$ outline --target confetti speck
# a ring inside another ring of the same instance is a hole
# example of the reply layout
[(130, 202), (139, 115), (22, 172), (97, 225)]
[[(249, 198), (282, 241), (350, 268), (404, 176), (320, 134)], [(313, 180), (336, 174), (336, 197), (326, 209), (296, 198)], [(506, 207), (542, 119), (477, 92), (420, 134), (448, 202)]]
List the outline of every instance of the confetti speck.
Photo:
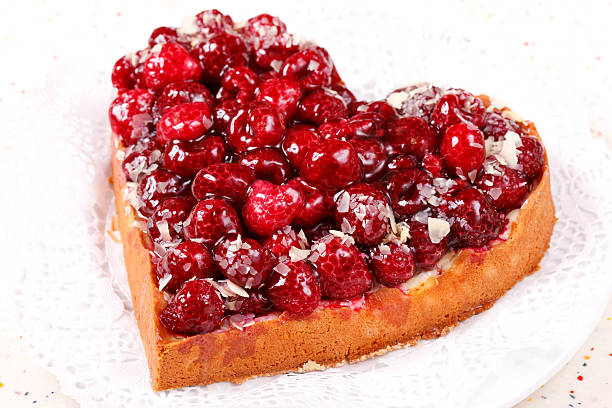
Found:
[(580, 375), (576, 378), (580, 381), (584, 380), (583, 379), (583, 376)]

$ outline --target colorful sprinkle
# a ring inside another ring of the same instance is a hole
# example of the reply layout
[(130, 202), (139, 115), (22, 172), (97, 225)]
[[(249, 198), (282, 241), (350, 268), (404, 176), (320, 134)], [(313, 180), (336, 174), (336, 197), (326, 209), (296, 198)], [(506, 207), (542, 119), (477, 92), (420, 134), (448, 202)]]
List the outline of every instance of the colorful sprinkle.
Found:
[(583, 381), (583, 376), (580, 375), (576, 378), (580, 381)]
[(0, 383), (0, 387), (3, 387), (4, 385), (1, 381)]
[(584, 358), (585, 360), (589, 360), (591, 357), (587, 355), (585, 355)]

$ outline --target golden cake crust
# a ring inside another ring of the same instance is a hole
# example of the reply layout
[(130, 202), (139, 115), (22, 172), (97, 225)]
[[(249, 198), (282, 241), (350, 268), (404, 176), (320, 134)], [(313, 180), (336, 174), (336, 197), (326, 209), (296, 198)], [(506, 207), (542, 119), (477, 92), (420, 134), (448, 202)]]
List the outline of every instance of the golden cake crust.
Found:
[[(486, 251), (467, 249), (459, 251), (452, 265), (439, 276), (431, 277), (415, 288), (405, 293), (396, 288), (381, 288), (367, 296), (361, 308), (339, 307), (320, 307), (309, 316), (298, 318), (282, 314), (277, 318), (258, 322), (241, 330), (235, 329), (186, 337), (176, 337), (160, 323), (159, 314), (167, 302), (154, 282), (146, 235), (133, 226), (136, 214), (124, 197), (126, 182), (116, 151), (122, 148), (113, 134), (112, 177), (118, 221), (134, 309), (150, 370), (153, 387), (155, 391), (225, 381), (240, 382), (252, 377), (290, 372), (305, 372), (362, 360), (426, 338), (433, 338), (445, 334), (459, 322), (488, 308), (518, 281), (535, 270), (548, 247), (555, 220), (547, 162), (542, 177), (522, 207), (507, 240), (498, 242)], [(538, 136), (534, 126), (530, 125), (531, 133)]]

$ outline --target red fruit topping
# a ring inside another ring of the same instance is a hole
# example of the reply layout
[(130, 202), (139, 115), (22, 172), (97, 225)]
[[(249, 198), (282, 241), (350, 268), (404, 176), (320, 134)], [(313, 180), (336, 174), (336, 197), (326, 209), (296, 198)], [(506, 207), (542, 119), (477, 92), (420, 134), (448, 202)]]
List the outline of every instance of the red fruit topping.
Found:
[(404, 117), (393, 120), (389, 125), (388, 130), (383, 139), (387, 145), (390, 154), (396, 154), (400, 153), (414, 155), (418, 160), (422, 160), (425, 154), (436, 150), (438, 143), (438, 137), (432, 130), (424, 119), (414, 116), (410, 117)]
[(241, 104), (233, 100), (223, 102), (218, 105), (214, 108), (214, 130), (219, 133), (225, 136), (227, 135), (230, 121), (235, 115), (238, 110), (241, 106)]
[(305, 156), (303, 165), (301, 169), (302, 177), (313, 184), (322, 188), (334, 191), (337, 191), (352, 183), (361, 180), (362, 174), (361, 163), (356, 151), (350, 143), (340, 140), (331, 139), (320, 142), (322, 143), (309, 149)]
[(260, 15), (253, 17), (248, 20), (243, 32), (246, 36), (250, 37), (252, 41), (258, 40), (260, 42), (272, 41), (280, 35), (286, 32), (286, 25), (277, 17), (266, 14), (260, 14)]
[(488, 112), (484, 117), (484, 123), (482, 131), (486, 137), (492, 137), (495, 141), (499, 140), (505, 136), (505, 135), (510, 129), (506, 120), (503, 116), (496, 112)]
[(216, 246), (214, 250), (214, 260), (221, 273), (233, 282), (247, 289), (260, 287), (266, 280), (272, 271), (275, 261), (272, 255), (256, 241), (248, 238), (244, 238), (239, 234), (232, 234), (227, 236), (220, 242)]
[(257, 290), (248, 290), (247, 292), (249, 296), (248, 298), (239, 297), (233, 299), (235, 311), (240, 314), (247, 314), (251, 313), (257, 316), (263, 315), (270, 311), (273, 306), (271, 301), (267, 297), (262, 289)]
[(183, 224), (185, 237), (194, 240), (201, 240), (208, 248), (212, 248), (220, 239), (232, 233), (242, 233), (242, 228), (239, 216), (233, 206), (225, 200), (221, 199), (212, 198), (200, 201), (195, 205), (186, 221)]
[(521, 172), (527, 177), (532, 179), (539, 177), (542, 173), (544, 166), (544, 149), (541, 142), (536, 137), (521, 137), (522, 146), (518, 148), (520, 152), (518, 156), (518, 163), (521, 169)]
[(379, 141), (375, 139), (361, 138), (356, 138), (349, 141), (350, 144), (354, 147), (361, 162), (364, 176), (364, 180), (370, 180), (378, 178), (385, 169), (387, 157), (383, 144)]
[[(299, 51), (300, 45), (298, 40), (292, 35), (287, 33), (284, 33), (274, 38), (270, 37), (263, 40), (256, 39), (256, 40), (250, 42), (253, 50), (256, 65), (263, 69), (280, 69), (283, 61), (296, 52)], [(276, 71), (266, 71), (269, 73), (274, 72), (276, 75)]]
[(176, 196), (181, 194), (187, 188), (188, 182), (183, 181), (180, 177), (168, 171), (161, 169), (157, 169), (141, 178), (138, 185), (138, 195), (142, 203), (138, 210), (145, 216), (151, 216), (155, 208), (159, 205), (161, 201), (172, 196)]
[(295, 53), (287, 58), (281, 66), (280, 71), (282, 77), (297, 81), (303, 89), (314, 89), (323, 86), (330, 85), (333, 66), (328, 59), (315, 50), (311, 49), (305, 49)]
[(251, 232), (261, 236), (268, 236), (286, 225), (290, 225), (294, 218), (304, 205), (304, 197), (300, 191), (290, 186), (285, 185), (279, 186), (264, 180), (257, 180), (250, 187), (243, 210), (243, 217), (246, 225)]
[(456, 95), (458, 99), (458, 107), (463, 118), (477, 127), (482, 128), (484, 124), (484, 118), (486, 113), (486, 109), (482, 100), (467, 91), (460, 89), (449, 89), (448, 92)]
[(336, 228), (351, 235), (359, 245), (372, 246), (380, 243), (388, 231), (390, 224), (389, 220), (390, 210), (387, 198), (384, 193), (377, 188), (367, 183), (363, 183), (350, 186), (342, 193), (337, 196), (335, 203), (335, 208), (334, 217)]
[(372, 249), (370, 265), (374, 274), (380, 283), (388, 287), (392, 287), (400, 284), (411, 278), (415, 272), (415, 266), (414, 255), (411, 249), (407, 246), (398, 242), (392, 242), (381, 245)]
[(287, 185), (301, 191), (305, 199), (303, 208), (298, 212), (293, 221), (294, 225), (302, 227), (314, 227), (329, 215), (331, 215), (334, 204), (333, 197), (328, 192), (320, 190), (305, 181), (301, 178), (296, 178), (289, 181)]
[(224, 73), (221, 82), (221, 87), (217, 93), (216, 99), (220, 102), (233, 99), (240, 103), (243, 103), (252, 100), (254, 95), (255, 89), (260, 80), (256, 73), (244, 66), (239, 66), (234, 68), (228, 68)]
[(197, 139), (206, 133), (213, 126), (211, 110), (208, 104), (204, 102), (181, 103), (171, 107), (166, 111), (157, 124), (157, 138), (163, 143), (167, 143), (173, 140), (181, 140), (185, 141)]
[(430, 268), (434, 266), (446, 252), (448, 248), (448, 236), (444, 237), (439, 243), (432, 243), (429, 232), (428, 225), (415, 221), (409, 222), (410, 239), (409, 244), (414, 249), (415, 261), (417, 268)]
[(302, 90), (297, 82), (289, 79), (281, 78), (273, 78), (265, 81), (260, 84), (255, 91), (255, 100), (266, 102), (275, 107), (283, 116), (285, 123), (289, 123), (295, 114), (302, 95)]
[(156, 269), (156, 277), (160, 290), (164, 290), (170, 293), (176, 292), (183, 283), (193, 278), (214, 278), (217, 274), (217, 270), (209, 250), (204, 245), (191, 241), (185, 241), (180, 243), (175, 247), (168, 250), (162, 257)]
[(189, 81), (170, 83), (157, 96), (152, 110), (155, 120), (159, 120), (164, 113), (171, 107), (180, 104), (195, 102), (206, 102), (211, 109), (215, 106), (215, 101), (213, 96), (209, 90), (203, 85), (197, 82)]
[(360, 102), (354, 102), (349, 105), (351, 115), (355, 115), (361, 113), (375, 113), (379, 115), (382, 119), (383, 123), (387, 123), (397, 118), (397, 116), (393, 108), (385, 102), (381, 101), (370, 102), (372, 103)]
[(265, 102), (251, 102), (238, 110), (230, 122), (228, 130), (228, 142), (237, 154), (245, 151), (261, 147), (277, 145), (281, 141), (285, 130), (284, 122), (277, 109)]
[(450, 214), (452, 220), (451, 231), (456, 241), (456, 245), (462, 247), (481, 247), (499, 235), (502, 224), (502, 218), (493, 207), (486, 199), (483, 194), (474, 188), (469, 187), (460, 191), (454, 195), (453, 202), (449, 204)]
[(435, 105), (435, 102), (438, 97), (443, 91), (442, 89), (427, 83), (417, 83), (402, 89), (396, 90), (392, 93), (403, 92), (409, 95), (409, 98), (403, 101), (401, 108), (398, 109), (399, 114), (403, 116), (417, 116), (428, 120)]
[(498, 172), (501, 174), (483, 174), (477, 178), (475, 185), (480, 191), (484, 193), (495, 208), (502, 210), (509, 210), (520, 207), (524, 199), (529, 192), (530, 188), (529, 184), (526, 178), (518, 171), (501, 165)]
[(173, 82), (192, 80), (198, 81), (202, 74), (202, 70), (196, 60), (180, 45), (176, 43), (157, 44), (152, 50), (152, 53), (144, 64), (143, 74), (143, 79), (146, 86), (154, 90), (159, 90)]
[(415, 168), (411, 168), (395, 171), (387, 174), (380, 183), (380, 188), (389, 195), (394, 212), (401, 218), (408, 217), (427, 207), (427, 197), (433, 192), (432, 179), (425, 171)]
[[(305, 234), (309, 240), (313, 242), (317, 241), (330, 234), (330, 230), (332, 230), (333, 226), (327, 222), (323, 222), (311, 228), (305, 230)], [(333, 199), (332, 204), (333, 206)]]
[(303, 98), (298, 107), (296, 118), (302, 121), (311, 122), (320, 125), (325, 122), (336, 119), (348, 118), (348, 110), (342, 98), (335, 91), (321, 89), (317, 89), (312, 92)]
[(289, 257), (289, 252), (292, 247), (303, 250), (307, 248), (308, 243), (305, 235), (296, 233), (290, 226), (286, 226), (271, 235), (263, 242), (263, 246), (278, 259), (282, 257)]
[(161, 322), (172, 332), (183, 334), (189, 334), (206, 333), (211, 331), (218, 327), (224, 314), (224, 304), (218, 292), (210, 282), (202, 279), (196, 279), (185, 283), (175, 295), (171, 298), (166, 306), (162, 311), (160, 317)]
[(142, 89), (134, 89), (122, 93), (113, 100), (109, 109), (109, 118), (112, 131), (119, 136), (125, 145), (130, 145), (135, 143), (140, 139), (147, 136), (151, 133), (152, 124), (151, 109), (154, 96), (148, 90)]
[(344, 86), (337, 83), (331, 83), (333, 84), (329, 86), (329, 89), (333, 91), (339, 95), (342, 99), (347, 107), (356, 101), (356, 97), (354, 95), (349, 89)]
[(154, 30), (150, 36), (148, 41), (149, 47), (153, 47), (157, 44), (162, 44), (172, 42), (178, 42), (178, 37), (177, 30), (173, 28), (169, 27), (159, 27)]
[(305, 125), (294, 125), (288, 129), (282, 143), (282, 149), (287, 159), (294, 169), (300, 169), (302, 165), (308, 149), (319, 144), (321, 139), (313, 127)]
[(484, 123), (485, 107), (481, 100), (464, 91), (458, 90), (451, 90), (448, 94), (444, 95), (440, 98), (431, 114), (430, 122), (441, 136), (452, 125), (465, 122), (469, 122), (473, 124), (477, 127), (481, 127)]
[(414, 168), (418, 166), (418, 162), (414, 156), (408, 155), (402, 155), (400, 154), (390, 159), (386, 166), (387, 173), (396, 170), (409, 169)]
[(276, 308), (288, 312), (292, 314), (301, 316), (310, 314), (316, 309), (321, 299), (321, 289), (318, 281), (311, 267), (304, 261), (293, 262), (285, 261), (277, 265), (267, 284), (267, 292), (268, 296)]
[(140, 87), (142, 79), (140, 75), (139, 69), (137, 69), (133, 63), (133, 58), (129, 55), (120, 58), (115, 64), (112, 71), (111, 80), (114, 87), (120, 90), (132, 89), (136, 87)]
[(238, 163), (242, 164), (253, 169), (257, 178), (270, 181), (276, 184), (280, 184), (286, 181), (290, 176), (292, 171), (291, 167), (282, 154), (277, 148), (269, 147), (244, 152), (239, 158)]
[(446, 173), (443, 159), (439, 155), (432, 153), (427, 153), (424, 157), (422, 161), (421, 166), (431, 174), (433, 178), (438, 178), (445, 177)]
[(209, 135), (200, 140), (189, 142), (180, 141), (167, 144), (164, 151), (163, 160), (164, 167), (173, 172), (181, 176), (189, 178), (193, 176), (201, 169), (211, 164), (223, 162), (227, 153), (227, 147), (224, 140), (221, 136), (213, 135)]
[(486, 154), (483, 133), (476, 127), (469, 123), (461, 123), (448, 128), (442, 139), (440, 147), (440, 153), (443, 158), (448, 170), (461, 177), (465, 177), (473, 181), (484, 162)]
[(194, 200), (190, 197), (174, 197), (163, 200), (155, 209), (152, 215), (147, 219), (147, 227), (149, 235), (155, 242), (172, 242), (182, 237), (183, 227), (183, 223), (188, 216), (190, 211), (194, 204)]
[(236, 163), (216, 163), (208, 166), (199, 171), (193, 180), (192, 189), (193, 196), (200, 200), (211, 197), (224, 197), (238, 204), (243, 203), (249, 187), (256, 179), (254, 171), (250, 168), (242, 164)]
[(372, 285), (372, 276), (362, 255), (356, 247), (350, 243), (348, 237), (338, 238), (328, 235), (312, 245), (311, 259), (319, 276), (323, 297), (330, 299), (351, 299), (360, 296), (370, 289)]
[(231, 31), (234, 24), (232, 19), (229, 15), (225, 15), (215, 8), (210, 10), (206, 10), (199, 13), (195, 16), (195, 23), (200, 29), (203, 35), (207, 37), (224, 32)]
[(158, 162), (162, 155), (160, 148), (156, 144), (154, 139), (141, 139), (140, 141), (126, 150), (127, 155), (122, 162), (122, 168), (124, 173), (129, 181), (137, 181), (139, 175), (143, 172), (149, 172), (155, 170), (158, 166)]
[(248, 65), (248, 53), (247, 48), (243, 40), (238, 36), (227, 33), (219, 33), (211, 38), (209, 41), (204, 41), (199, 44), (192, 50), (192, 55), (198, 59), (203, 69), (203, 79), (204, 83), (217, 84), (220, 82), (222, 74), (226, 68), (231, 67), (244, 66)]

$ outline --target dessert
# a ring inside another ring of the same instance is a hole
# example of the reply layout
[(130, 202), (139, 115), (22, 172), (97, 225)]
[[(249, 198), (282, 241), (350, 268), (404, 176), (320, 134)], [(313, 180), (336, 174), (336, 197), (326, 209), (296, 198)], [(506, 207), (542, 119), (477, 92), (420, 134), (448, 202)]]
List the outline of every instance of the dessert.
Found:
[(155, 390), (226, 381), (240, 382), (251, 377), (295, 371), (312, 371), (359, 360), (445, 333), (460, 321), (487, 309), (520, 279), (534, 271), (547, 248), (555, 220), (545, 151), (534, 125), (484, 95), (474, 95), (464, 90), (418, 84), (394, 90), (383, 101), (358, 101), (342, 81), (326, 49), (297, 39), (278, 18), (263, 14), (239, 24), (217, 10), (207, 10), (187, 20), (180, 28), (161, 27), (154, 30), (146, 48), (117, 60), (111, 78), (119, 93), (108, 111), (111, 125), (113, 187), (132, 299)]

